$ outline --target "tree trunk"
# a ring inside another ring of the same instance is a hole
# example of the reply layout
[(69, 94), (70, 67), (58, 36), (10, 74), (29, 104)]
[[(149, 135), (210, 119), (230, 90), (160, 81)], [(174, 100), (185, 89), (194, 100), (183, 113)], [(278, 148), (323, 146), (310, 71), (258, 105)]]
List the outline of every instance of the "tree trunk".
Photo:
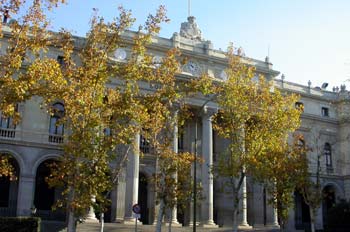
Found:
[(169, 217), (170, 215), (169, 220), (169, 225), (168, 232), (171, 232), (172, 226), (173, 212), (172, 208), (171, 210), (170, 208), (170, 213)]
[(161, 232), (162, 220), (163, 216), (164, 204), (164, 200), (162, 199), (160, 199), (159, 211), (157, 221), (156, 228), (156, 232)]
[(74, 215), (74, 212), (70, 210), (68, 212), (68, 219), (67, 232), (75, 232), (76, 230), (76, 219)]
[(70, 203), (73, 202), (75, 192), (74, 188), (70, 187), (70, 189), (68, 199), (68, 217), (67, 232), (75, 232), (76, 230), (76, 222), (77, 222), (76, 218), (74, 214), (74, 212), (70, 207)]
[(239, 201), (238, 192), (236, 191), (235, 190), (234, 195), (233, 200), (234, 198), (233, 207), (233, 232), (237, 232), (238, 230), (238, 213)]
[(314, 224), (315, 220), (315, 217), (314, 210), (310, 207), (309, 206), (310, 218), (311, 232), (315, 232), (315, 222)]
[(284, 231), (284, 223), (285, 222), (281, 221), (280, 230), (282, 232)]

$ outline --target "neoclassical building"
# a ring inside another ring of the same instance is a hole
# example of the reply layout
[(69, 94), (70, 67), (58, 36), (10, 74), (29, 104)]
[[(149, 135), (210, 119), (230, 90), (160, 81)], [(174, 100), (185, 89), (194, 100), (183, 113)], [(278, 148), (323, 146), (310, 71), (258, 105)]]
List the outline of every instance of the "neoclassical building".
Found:
[[(23, 119), (15, 126), (10, 118), (0, 118), (0, 152), (8, 154), (12, 157), (11, 161), (16, 170), (17, 180), (11, 182), (4, 178), (0, 178), (0, 216), (15, 216), (30, 215), (33, 207), (37, 208), (37, 214), (47, 220), (65, 220), (65, 214), (60, 211), (51, 211), (51, 207), (60, 194), (58, 189), (49, 189), (44, 178), (50, 174), (47, 164), (58, 158), (62, 152), (59, 145), (63, 143), (64, 126), (57, 126), (56, 122), (64, 110), (64, 104), (59, 102), (53, 104), (57, 111), (53, 116), (40, 107), (40, 100), (35, 97), (29, 101), (18, 104), (18, 111)], [(267, 57), (264, 61), (243, 57), (245, 64), (255, 66), (257, 75), (263, 74), (267, 80), (274, 80), (275, 87), (286, 93), (298, 93), (301, 97), (297, 105), (303, 105), (302, 124), (299, 131), (304, 134), (306, 144), (314, 149), (309, 153), (311, 165), (314, 169), (319, 155), (321, 166), (322, 187), (326, 196), (318, 212), (316, 228), (323, 228), (327, 210), (340, 199), (348, 199), (350, 195), (350, 95), (344, 85), (329, 92), (326, 88), (314, 87), (311, 82), (306, 86), (285, 81), (283, 77), (278, 79), (279, 72), (275, 70)], [(183, 135), (175, 137), (174, 151), (180, 150), (194, 152), (196, 126), (198, 130), (197, 153), (202, 155), (205, 163), (198, 165), (196, 176), (202, 184), (204, 198), (197, 207), (197, 222), (201, 227), (232, 226), (232, 197), (219, 189), (222, 180), (213, 177), (210, 168), (227, 145), (227, 141), (218, 137), (212, 128), (211, 117), (218, 109), (214, 101), (202, 106), (208, 99), (194, 98), (189, 100), (190, 106), (197, 110), (199, 120), (186, 122)], [(156, 205), (151, 177), (155, 170), (155, 158), (148, 153), (147, 142), (139, 135), (135, 135), (139, 144), (139, 149), (130, 154), (128, 161), (118, 183), (110, 195), (111, 205), (105, 217), (106, 221), (127, 223), (134, 220), (131, 208), (133, 204), (139, 203), (142, 209), (141, 220), (143, 224), (152, 224), (155, 220), (154, 214)], [(179, 79), (192, 79), (204, 73), (219, 81), (225, 81), (227, 77), (225, 71), (227, 60), (224, 52), (215, 49), (211, 42), (203, 39), (194, 17), (189, 17), (187, 22), (183, 23), (179, 33), (174, 33), (170, 39), (155, 37), (148, 51), (154, 58), (155, 64), (171, 48), (179, 48), (188, 61), (177, 75)], [(243, 183), (240, 216), (240, 225), (247, 228), (260, 227), (278, 227), (278, 220), (276, 212), (267, 202), (269, 196), (262, 185), (255, 183), (248, 177)], [(290, 215), (288, 226), (289, 231), (301, 230), (307, 227), (310, 221), (308, 209), (300, 194), (294, 192), (295, 206)], [(184, 211), (174, 211), (173, 223), (188, 226), (193, 225), (193, 205)], [(111, 57), (120, 63), (128, 59), (130, 50), (126, 47), (117, 49)], [(63, 60), (58, 51), (52, 48), (47, 55), (53, 58)], [(148, 91), (154, 90), (157, 86), (143, 83), (142, 88)], [(133, 32), (128, 32), (124, 36), (133, 36)], [(85, 39), (76, 37), (77, 43)], [(146, 154), (140, 158), (140, 151)], [(94, 219), (93, 212), (89, 216)], [(243, 55), (239, 48), (238, 53)], [(6, 49), (5, 45), (0, 49)]]

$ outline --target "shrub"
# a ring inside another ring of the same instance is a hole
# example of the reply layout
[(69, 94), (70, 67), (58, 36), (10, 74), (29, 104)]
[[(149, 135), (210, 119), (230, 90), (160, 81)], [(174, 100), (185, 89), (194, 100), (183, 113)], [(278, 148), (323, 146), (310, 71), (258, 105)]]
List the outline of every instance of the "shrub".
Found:
[(40, 232), (40, 218), (32, 217), (0, 217), (0, 231), (3, 232)]

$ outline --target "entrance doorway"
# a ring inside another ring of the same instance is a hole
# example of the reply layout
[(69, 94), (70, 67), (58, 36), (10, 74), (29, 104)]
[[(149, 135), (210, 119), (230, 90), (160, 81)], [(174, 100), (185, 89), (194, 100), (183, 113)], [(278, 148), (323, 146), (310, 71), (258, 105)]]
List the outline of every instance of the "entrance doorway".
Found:
[(295, 192), (294, 194), (295, 198), (295, 214), (296, 224), (295, 222), (296, 229), (300, 230), (304, 229), (306, 230), (311, 228), (310, 218), (310, 214), (309, 207), (305, 202), (303, 197), (299, 192)]
[(50, 188), (46, 180), (46, 178), (50, 176), (51, 172), (50, 166), (56, 161), (53, 160), (46, 160), (39, 165), (37, 169), (36, 176), (35, 188), (34, 203), (35, 208), (36, 207), (38, 216), (45, 220), (65, 220), (65, 214), (62, 209), (58, 209), (53, 212), (52, 208), (54, 204), (61, 194), (61, 190), (56, 188)]
[(323, 222), (324, 226), (327, 225), (327, 215), (329, 211), (335, 204), (335, 189), (333, 186), (329, 185), (328, 185), (324, 187), (323, 192), (322, 210)]
[(144, 224), (150, 224), (149, 219), (148, 197), (148, 183), (146, 175), (142, 173), (140, 173), (139, 176), (139, 184), (138, 203), (141, 208), (141, 216), (140, 221)]
[(18, 163), (11, 155), (5, 154), (5, 155), (9, 157), (9, 163), (13, 168), (15, 178), (14, 179), (10, 179), (10, 177), (4, 176), (0, 177), (0, 216), (9, 216), (13, 217), (16, 216), (17, 201), (18, 189), (19, 177), (20, 171)]

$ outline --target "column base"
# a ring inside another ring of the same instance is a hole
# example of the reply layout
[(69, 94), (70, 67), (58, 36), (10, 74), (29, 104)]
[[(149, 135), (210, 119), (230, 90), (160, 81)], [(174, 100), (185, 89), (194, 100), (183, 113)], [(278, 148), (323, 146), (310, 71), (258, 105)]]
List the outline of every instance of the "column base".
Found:
[[(123, 220), (122, 224), (129, 225), (135, 225), (136, 223), (136, 218), (124, 218), (124, 222)], [(142, 225), (142, 222), (138, 220), (137, 223), (138, 225)]]
[[(175, 222), (174, 220), (171, 224), (171, 225), (173, 227), (182, 227), (182, 223), (181, 225), (177, 220)], [(167, 223), (164, 224), (167, 226), (169, 226), (170, 224), (168, 221)]]
[(97, 218), (93, 217), (89, 217), (84, 220), (86, 223), (99, 223), (99, 220)]
[(208, 221), (204, 223), (201, 223), (199, 226), (203, 228), (216, 228), (220, 227), (217, 225), (212, 221)]
[(238, 225), (238, 229), (250, 229), (254, 228), (247, 223), (243, 223)]
[(99, 221), (96, 217), (94, 213), (89, 213), (85, 219), (84, 221), (88, 223), (99, 223)]

